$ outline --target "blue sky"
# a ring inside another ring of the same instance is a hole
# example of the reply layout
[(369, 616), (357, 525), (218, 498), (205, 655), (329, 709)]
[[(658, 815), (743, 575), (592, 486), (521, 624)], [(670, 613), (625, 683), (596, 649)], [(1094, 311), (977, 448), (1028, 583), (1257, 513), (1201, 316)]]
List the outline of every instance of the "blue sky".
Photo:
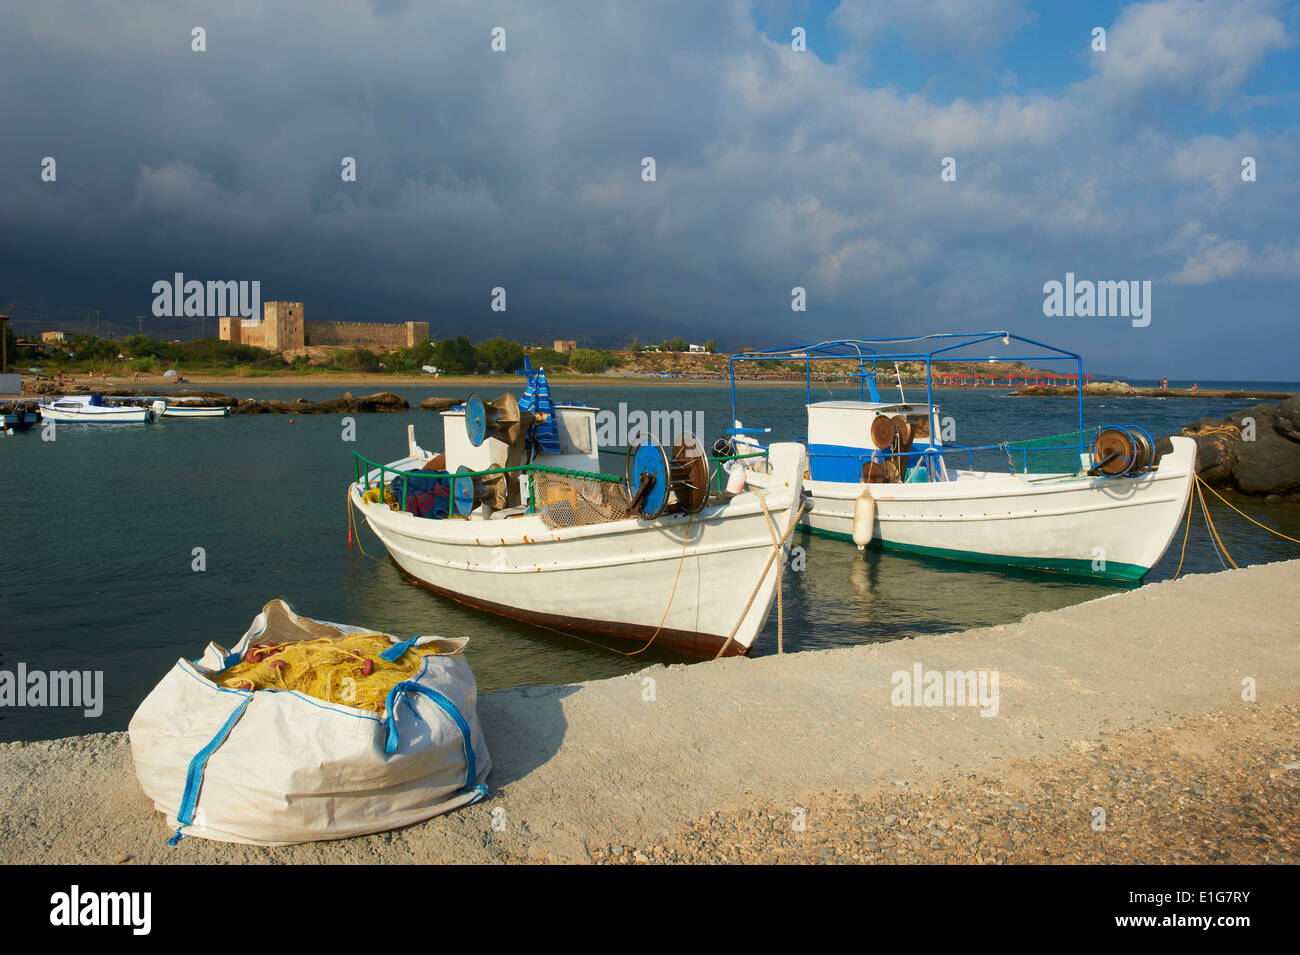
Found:
[[(780, 345), (794, 340), (1003, 327), (1083, 353), (1092, 367), (1136, 377), (1298, 379), (1294, 329), (1300, 290), (1300, 66), (1300, 7), (1266, 0), (1152, 0), (1142, 3), (1032, 4), (1016, 0), (890, 0), (616, 3), (579, 0), (553, 8), (498, 0), (327, 0), (274, 3), (145, 0), (110, 10), (54, 0), (0, 9), (0, 114), (6, 122), (0, 144), (0, 298), (31, 324), (100, 309), (105, 320), (130, 323), (150, 311), (152, 284), (179, 271), (199, 280), (261, 280), (263, 300), (302, 300), (308, 320), (427, 320), (436, 335), (586, 338), (610, 346), (679, 335), (728, 347)], [(1152, 282), (1152, 322), (1045, 316), (1043, 286), (1070, 273), (1084, 280)], [(508, 290), (507, 312), (489, 310), (492, 288)], [(343, 156), (357, 159), (358, 181), (340, 181)], [(1107, 52), (1090, 50), (1093, 27), (1107, 29)], [(808, 51), (791, 50), (790, 30), (807, 29)], [(57, 159), (57, 181), (40, 180), (42, 158)], [(491, 51), (490, 30), (505, 27), (507, 50)], [(207, 30), (207, 51), (190, 49), (195, 24)], [(791, 311), (793, 287), (806, 289), (807, 312)], [(195, 323), (176, 322), (159, 333), (195, 335)], [(1256, 160), (1256, 181), (1241, 180), (1242, 157)], [(641, 179), (645, 156), (656, 159), (656, 181)], [(941, 180), (943, 159), (955, 160), (956, 181)]]

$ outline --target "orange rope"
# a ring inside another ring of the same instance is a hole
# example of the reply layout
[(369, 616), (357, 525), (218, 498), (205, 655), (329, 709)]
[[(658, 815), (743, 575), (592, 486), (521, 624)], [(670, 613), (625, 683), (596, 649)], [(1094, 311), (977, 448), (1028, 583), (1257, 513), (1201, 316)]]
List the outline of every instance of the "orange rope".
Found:
[(1266, 530), (1275, 535), (1294, 543), (1300, 543), (1300, 540), (1288, 536), (1255, 520), (1237, 508), (1221, 495), (1212, 487), (1197, 476), (1197, 481), (1217, 497), (1230, 508), (1249, 521), (1259, 527)]
[(1193, 508), (1193, 499), (1191, 489), (1189, 488), (1187, 511), (1187, 517), (1179, 564), (1173, 579), (1177, 579), (1181, 572), (1183, 566), (1188, 538), (1189, 534)]
[(1200, 485), (1198, 482), (1197, 487), (1197, 492), (1206, 521), (1209, 527), (1214, 540), (1234, 569), (1238, 569), (1238, 566), (1233, 559), (1219, 536), (1215, 527), (1200, 489)]

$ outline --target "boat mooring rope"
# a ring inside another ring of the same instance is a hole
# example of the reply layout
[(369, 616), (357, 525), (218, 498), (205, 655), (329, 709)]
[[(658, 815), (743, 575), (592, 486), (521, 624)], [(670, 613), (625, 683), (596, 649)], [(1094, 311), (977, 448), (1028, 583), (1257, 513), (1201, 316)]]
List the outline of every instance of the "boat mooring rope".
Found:
[[(349, 485), (347, 497), (348, 532), (348, 548), (352, 549), (354, 536), (357, 548), (361, 551), (362, 555), (372, 560), (381, 561), (381, 559), (367, 553), (361, 543), (358, 525), (350, 495), (351, 487)], [(362, 517), (361, 522), (367, 522), (366, 518)]]
[(1236, 507), (1213, 488), (1197, 476), (1196, 480), (1198, 484), (1202, 485), (1222, 501), (1226, 505), (1241, 516), (1245, 518), (1253, 524), (1267, 531), (1288, 541), (1300, 544), (1300, 540), (1288, 536), (1255, 520)]
[(1227, 565), (1223, 563), (1224, 557), (1235, 568), (1240, 567), (1233, 559), (1217, 530), (1203, 494), (1203, 489), (1208, 490), (1225, 505), (1252, 524), (1290, 542), (1300, 544), (1300, 540), (1289, 536), (1254, 519), (1233, 504), (1196, 474), (1195, 479), (1196, 498), (1189, 493), (1187, 517), (1178, 567), (1172, 579), (1176, 579), (1180, 576), (1185, 557), (1193, 507), (1198, 501), (1212, 536), (1212, 543), (1223, 567), (1227, 570)]
[[(743, 609), (738, 620), (714, 659), (720, 658), (729, 647), (754, 601), (775, 559), (783, 553), (784, 545), (796, 525), (805, 507), (805, 502), (801, 502), (784, 534), (778, 542), (776, 538), (769, 511), (763, 493), (755, 491), (766, 518), (770, 532), (774, 541), (774, 548), (767, 561), (760, 576)], [(783, 654), (783, 609), (781, 599), (781, 589), (780, 572), (778, 572), (777, 590), (778, 602), (778, 652)]]
[(590, 639), (579, 634), (531, 622), (529, 625), (580, 641), (604, 650), (628, 657), (637, 655), (645, 651), (655, 642), (665, 622), (669, 611), (673, 602), (685, 556), (694, 515), (690, 514), (688, 518), (682, 553), (679, 559), (679, 563), (672, 590), (670, 594), (668, 604), (658, 626), (645, 645), (635, 651), (624, 651)]
[(1236, 570), (1238, 566), (1228, 552), (1226, 547), (1222, 542), (1211, 518), (1198, 481), (1196, 487), (1198, 499), (1212, 536), (1212, 540), (1216, 549), (1216, 555), (1220, 560), (1221, 565), (1226, 571), (1227, 567), (1223, 563), (1223, 558), (1227, 556), (1227, 560)]

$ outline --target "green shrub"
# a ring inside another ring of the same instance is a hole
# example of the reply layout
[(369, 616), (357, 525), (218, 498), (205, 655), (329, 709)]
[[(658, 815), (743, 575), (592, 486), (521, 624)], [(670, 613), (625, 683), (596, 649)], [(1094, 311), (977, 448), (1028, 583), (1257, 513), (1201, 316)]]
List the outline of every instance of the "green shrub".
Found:
[(597, 374), (603, 371), (609, 364), (608, 356), (603, 351), (592, 349), (576, 349), (570, 356), (570, 364), (575, 370), (585, 374)]

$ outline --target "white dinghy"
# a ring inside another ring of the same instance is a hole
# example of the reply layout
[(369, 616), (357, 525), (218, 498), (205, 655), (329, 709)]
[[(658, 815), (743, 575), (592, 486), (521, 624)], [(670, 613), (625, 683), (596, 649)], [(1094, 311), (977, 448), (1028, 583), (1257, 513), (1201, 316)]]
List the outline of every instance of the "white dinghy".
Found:
[[(778, 589), (785, 545), (799, 509), (806, 454), (797, 443), (775, 444), (761, 456), (739, 461), (747, 487), (738, 493), (711, 491), (709, 460), (698, 440), (687, 434), (671, 450), (646, 442), (630, 453), (624, 478), (600, 473), (595, 407), (531, 402), (526, 392), (523, 411), (509, 394), (487, 407), (475, 397), (465, 406), (443, 412), (446, 453), (434, 456), (420, 449), (410, 435), (407, 456), (382, 466), (355, 454), (355, 479), (348, 491), (350, 506), (367, 522), (403, 573), (443, 595), (468, 605), (545, 627), (603, 635), (705, 657), (747, 654), (765, 621)], [(539, 376), (530, 370), (530, 393)]]

